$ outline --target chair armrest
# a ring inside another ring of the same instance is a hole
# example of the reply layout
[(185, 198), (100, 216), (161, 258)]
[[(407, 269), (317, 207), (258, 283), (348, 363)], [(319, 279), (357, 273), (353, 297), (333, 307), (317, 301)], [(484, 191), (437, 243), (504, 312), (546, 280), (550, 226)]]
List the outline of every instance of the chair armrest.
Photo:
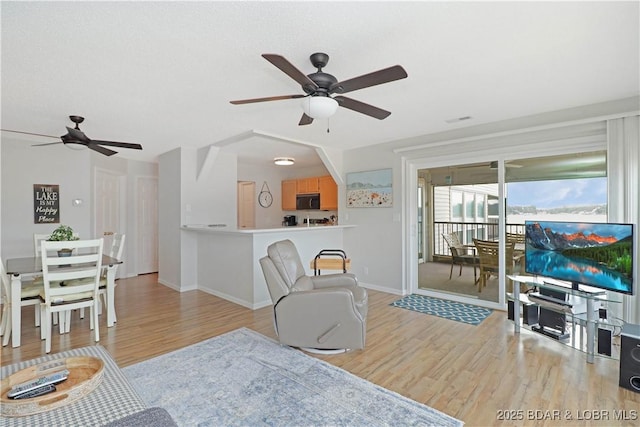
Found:
[(353, 287), (357, 286), (357, 278), (354, 274), (350, 273), (339, 273), (337, 274), (333, 274), (314, 276), (310, 276), (313, 283), (315, 289), (320, 289), (330, 287)]
[(350, 289), (343, 287), (327, 288), (304, 291), (293, 292), (279, 302), (275, 307), (276, 317), (279, 321), (284, 315), (290, 322), (294, 317), (303, 322), (303, 319), (318, 318), (330, 319), (337, 317), (342, 317), (346, 315), (355, 319), (362, 321), (363, 317), (357, 308), (354, 296)]

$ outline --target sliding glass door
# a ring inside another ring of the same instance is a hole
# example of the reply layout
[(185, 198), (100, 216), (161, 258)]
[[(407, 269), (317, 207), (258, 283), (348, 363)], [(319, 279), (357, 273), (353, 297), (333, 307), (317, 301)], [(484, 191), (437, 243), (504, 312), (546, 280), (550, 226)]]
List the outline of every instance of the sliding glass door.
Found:
[[(571, 221), (605, 222), (607, 209), (606, 151), (594, 152), (459, 165), (418, 170), (418, 175), (423, 182), (425, 202), (421, 204), (420, 218), (424, 218), (425, 242), (420, 249), (421, 256), (418, 268), (418, 293), (440, 294), (444, 297), (454, 295), (470, 301), (498, 303), (500, 299), (499, 283), (505, 267), (509, 273), (525, 273), (526, 267), (522, 261), (523, 243), (516, 243), (514, 252), (500, 263), (493, 259), (480, 260), (481, 250), (473, 239), (491, 242), (498, 242), (524, 236), (524, 221), (532, 219)], [(504, 210), (504, 230), (500, 226), (500, 205)], [(504, 174), (498, 174), (498, 167), (504, 164)], [(502, 292), (510, 292), (509, 283), (505, 280), (506, 287)], [(505, 195), (504, 204), (500, 203), (500, 193)], [(457, 248), (452, 249), (451, 238)]]

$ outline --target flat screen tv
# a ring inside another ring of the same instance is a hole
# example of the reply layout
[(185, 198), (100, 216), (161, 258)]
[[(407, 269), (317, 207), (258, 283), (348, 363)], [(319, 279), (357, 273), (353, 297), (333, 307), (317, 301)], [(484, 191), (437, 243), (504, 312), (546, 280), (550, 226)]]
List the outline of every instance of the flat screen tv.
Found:
[(525, 221), (525, 271), (530, 274), (548, 277), (571, 283), (575, 290), (580, 284), (626, 294), (634, 294), (633, 279), (634, 263), (633, 242), (634, 224), (545, 221)]

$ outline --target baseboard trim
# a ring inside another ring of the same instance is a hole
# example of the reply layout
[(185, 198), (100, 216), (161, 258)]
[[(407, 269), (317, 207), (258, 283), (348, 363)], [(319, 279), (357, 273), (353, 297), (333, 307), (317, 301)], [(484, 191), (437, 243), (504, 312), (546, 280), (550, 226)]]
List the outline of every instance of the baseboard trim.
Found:
[(271, 300), (256, 302), (258, 303), (252, 303), (248, 301), (229, 295), (225, 293), (210, 289), (204, 288), (199, 287), (198, 290), (202, 291), (211, 295), (221, 298), (249, 309), (254, 310), (269, 306), (271, 305)]
[(382, 286), (371, 284), (366, 283), (358, 280), (358, 284), (363, 287), (369, 289), (395, 295), (405, 296), (406, 294), (401, 291), (402, 290)]

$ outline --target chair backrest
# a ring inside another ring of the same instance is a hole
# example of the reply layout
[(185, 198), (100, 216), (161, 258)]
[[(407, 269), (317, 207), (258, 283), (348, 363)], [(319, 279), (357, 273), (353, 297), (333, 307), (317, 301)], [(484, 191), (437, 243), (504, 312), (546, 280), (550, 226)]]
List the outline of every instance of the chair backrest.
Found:
[(525, 236), (524, 234), (512, 233), (506, 233), (506, 241), (508, 242), (521, 243), (525, 243)]
[(125, 234), (118, 233), (114, 233), (113, 236), (112, 244), (109, 251), (108, 251), (107, 255), (120, 261), (122, 260), (122, 256), (124, 248), (125, 238)]
[[(64, 241), (41, 241), (41, 248), (42, 266), (45, 295), (45, 304), (55, 303), (58, 298), (63, 298), (64, 295), (75, 294), (83, 292), (93, 292), (93, 298), (97, 298), (102, 263), (103, 247), (103, 238), (90, 240)], [(63, 249), (72, 249), (72, 255), (64, 257), (53, 256), (49, 253)], [(73, 286), (63, 286), (51, 287), (51, 282), (68, 281), (73, 281)], [(71, 265), (67, 268), (60, 268), (66, 265)]]
[(454, 233), (443, 233), (442, 236), (448, 245), (452, 256), (456, 257), (464, 253), (461, 249), (462, 249), (462, 245), (458, 237), (458, 233), (452, 232)]
[(453, 233), (446, 233), (442, 234), (443, 237), (449, 246), (458, 248), (462, 246), (462, 243), (460, 242), (458, 234), (455, 232), (451, 232)]
[(41, 241), (50, 239), (51, 234), (39, 234), (35, 233), (33, 234), (34, 240), (34, 256), (38, 258), (41, 256), (41, 244), (40, 246)]
[(291, 288), (295, 285), (299, 278), (306, 275), (304, 268), (296, 248), (292, 241), (286, 240), (278, 241), (268, 246), (267, 250), (267, 254), (274, 264), (277, 270), (288, 287)]
[[(41, 244), (40, 246), (41, 241), (45, 240), (45, 241), (49, 239), (51, 235), (52, 234), (40, 234), (34, 233), (34, 256), (37, 258), (41, 257)], [(73, 232), (74, 237), (79, 238), (79, 237), (78, 233)]]
[[(473, 239), (473, 241), (477, 251), (481, 268), (493, 270), (497, 271), (499, 267), (499, 241), (487, 241), (485, 240)], [(506, 242), (505, 246), (507, 265), (508, 270), (511, 267), (510, 263), (513, 259), (513, 249), (516, 242)]]
[[(125, 238), (125, 234), (117, 233), (113, 233), (112, 236), (111, 246), (109, 248), (108, 253), (106, 250), (105, 252), (107, 256), (117, 259), (118, 261), (122, 261), (122, 256), (124, 248)], [(120, 264), (115, 264), (115, 271), (116, 277)], [(106, 269), (102, 274), (103, 277), (106, 277)]]
[(274, 306), (284, 297), (290, 293), (290, 288), (287, 286), (272, 260), (267, 256), (260, 259), (260, 262), (263, 273), (272, 302)]

